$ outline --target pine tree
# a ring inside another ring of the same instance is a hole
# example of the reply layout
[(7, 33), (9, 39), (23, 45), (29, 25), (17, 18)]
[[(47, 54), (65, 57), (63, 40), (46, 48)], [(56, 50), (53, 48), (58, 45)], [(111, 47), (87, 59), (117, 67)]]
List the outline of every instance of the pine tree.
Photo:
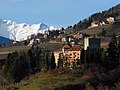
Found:
[(63, 57), (62, 53), (59, 54), (58, 63), (58, 68), (63, 67), (63, 58), (61, 57)]
[(119, 63), (120, 65), (120, 41), (119, 39), (118, 48), (118, 56), (117, 54)]
[(16, 51), (10, 54), (8, 54), (7, 59), (4, 66), (3, 71), (4, 76), (6, 79), (13, 80), (14, 79), (13, 74), (14, 76), (14, 68), (16, 60), (18, 56), (18, 52)]
[(56, 68), (55, 59), (53, 52), (51, 53), (50, 64), (50, 69), (55, 69)]
[(45, 57), (46, 64), (46, 68), (48, 71), (49, 67), (49, 54), (48, 50), (47, 50), (44, 57)]
[(105, 62), (105, 66), (106, 66), (108, 70), (116, 68), (119, 64), (118, 53), (117, 40), (116, 36), (115, 35), (114, 33), (112, 37), (112, 38), (109, 44), (109, 48), (107, 50), (107, 54)]
[(109, 44), (109, 48), (107, 50), (108, 54), (108, 58), (109, 57), (112, 59), (116, 59), (117, 57), (117, 49), (118, 51), (117, 46), (117, 39), (114, 33), (112, 37), (112, 38)]
[(31, 73), (32, 73), (36, 72), (37, 66), (37, 57), (38, 59), (36, 52), (36, 50), (33, 46), (30, 50), (29, 49), (27, 53), (29, 57), (29, 64)]

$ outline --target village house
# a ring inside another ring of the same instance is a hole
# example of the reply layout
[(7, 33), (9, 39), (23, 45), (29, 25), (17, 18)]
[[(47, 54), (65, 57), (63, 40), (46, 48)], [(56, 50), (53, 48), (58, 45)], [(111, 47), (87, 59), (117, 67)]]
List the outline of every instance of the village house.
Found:
[(79, 32), (75, 34), (74, 37), (74, 38), (78, 39), (82, 39), (83, 38), (83, 34)]
[(99, 21), (94, 21), (91, 23), (91, 27), (95, 27), (99, 26)]
[(70, 46), (66, 44), (67, 45), (64, 45), (61, 49), (54, 51), (54, 53), (56, 65), (58, 65), (58, 63), (59, 55), (62, 54), (64, 58), (65, 56), (66, 60), (64, 61), (63, 62), (63, 66), (68, 66), (71, 64), (69, 63), (76, 62), (79, 60), (80, 60), (81, 52), (82, 49), (81, 49), (79, 45), (75, 45), (71, 47)]
[(109, 19), (108, 17), (106, 21), (110, 24), (113, 24), (115, 20), (114, 17), (109, 17)]
[(67, 38), (66, 37), (62, 37), (61, 41), (62, 39), (62, 42), (67, 42)]
[(69, 41), (73, 40), (73, 35), (65, 35), (67, 36), (63, 36), (61, 40), (63, 41), (61, 42), (71, 42)]
[(103, 20), (102, 22), (98, 21), (93, 21), (91, 24), (91, 26), (87, 28), (91, 28), (100, 26), (105, 25), (105, 22)]

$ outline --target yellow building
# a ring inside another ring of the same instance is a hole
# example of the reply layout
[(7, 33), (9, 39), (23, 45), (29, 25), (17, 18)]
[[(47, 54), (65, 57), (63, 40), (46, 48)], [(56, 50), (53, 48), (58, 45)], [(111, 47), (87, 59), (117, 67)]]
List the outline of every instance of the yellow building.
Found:
[(68, 45), (64, 45), (61, 49), (54, 51), (54, 53), (56, 65), (58, 65), (59, 54), (60, 55), (61, 53), (66, 59), (66, 63), (77, 62), (79, 59), (80, 61), (81, 50), (82, 50), (79, 45), (75, 45), (71, 47)]

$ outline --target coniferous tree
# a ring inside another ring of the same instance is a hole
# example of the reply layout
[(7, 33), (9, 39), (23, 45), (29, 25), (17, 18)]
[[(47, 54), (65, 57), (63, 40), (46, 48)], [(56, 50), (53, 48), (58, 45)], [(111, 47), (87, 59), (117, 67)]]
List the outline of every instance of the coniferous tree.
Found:
[(45, 57), (44, 55), (46, 63), (46, 68), (48, 71), (49, 67), (49, 57), (48, 53), (49, 55), (48, 49), (45, 53)]
[(117, 39), (114, 33), (112, 37), (112, 38), (109, 44), (109, 48), (107, 49), (108, 53), (108, 57), (110, 57), (112, 59), (116, 59), (117, 57)]
[(37, 65), (37, 58), (39, 58), (35, 56), (37, 55), (35, 50), (37, 50), (33, 47), (29, 50), (28, 51), (28, 56), (30, 57), (29, 60), (29, 64), (31, 73), (35, 73), (37, 68), (36, 69)]
[(109, 48), (107, 50), (107, 55), (104, 62), (105, 66), (105, 68), (106, 66), (108, 70), (116, 68), (119, 64), (118, 53), (117, 43), (117, 39), (114, 33), (112, 37), (112, 38), (109, 44)]
[(8, 54), (7, 59), (3, 68), (3, 73), (5, 78), (11, 80), (12, 80), (15, 78), (13, 77), (14, 73), (14, 68), (15, 62), (18, 56), (18, 52), (16, 51), (10, 54)]
[(18, 82), (28, 74), (29, 67), (28, 63), (25, 52), (20, 52), (18, 57), (16, 59), (14, 67), (14, 76), (13, 74), (15, 82)]
[(59, 54), (58, 63), (58, 68), (63, 67), (63, 57), (62, 53)]
[(119, 63), (120, 65), (120, 40), (118, 40), (118, 48), (117, 46), (118, 50), (118, 56), (117, 54)]
[(55, 69), (56, 67), (55, 58), (53, 52), (51, 53), (50, 64), (50, 69)]
[(5, 65), (3, 69), (3, 72), (6, 79), (10, 80), (14, 80), (14, 82), (18, 82), (28, 74), (28, 71), (29, 67), (25, 52), (19, 52), (21, 53), (15, 52), (11, 53), (13, 54), (8, 54), (7, 61), (6, 59)]

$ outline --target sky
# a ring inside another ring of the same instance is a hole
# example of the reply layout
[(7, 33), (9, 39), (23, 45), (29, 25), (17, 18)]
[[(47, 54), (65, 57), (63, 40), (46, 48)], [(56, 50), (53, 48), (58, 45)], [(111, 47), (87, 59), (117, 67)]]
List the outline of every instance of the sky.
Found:
[(120, 4), (120, 0), (0, 0), (0, 18), (3, 19), (8, 20), (12, 20), (18, 23), (26, 23), (30, 24), (39, 23), (44, 23), (48, 25), (51, 25), (61, 27), (65, 27), (76, 24), (77, 23), (81, 20), (84, 19), (97, 12), (100, 12), (108, 9), (118, 4)]

